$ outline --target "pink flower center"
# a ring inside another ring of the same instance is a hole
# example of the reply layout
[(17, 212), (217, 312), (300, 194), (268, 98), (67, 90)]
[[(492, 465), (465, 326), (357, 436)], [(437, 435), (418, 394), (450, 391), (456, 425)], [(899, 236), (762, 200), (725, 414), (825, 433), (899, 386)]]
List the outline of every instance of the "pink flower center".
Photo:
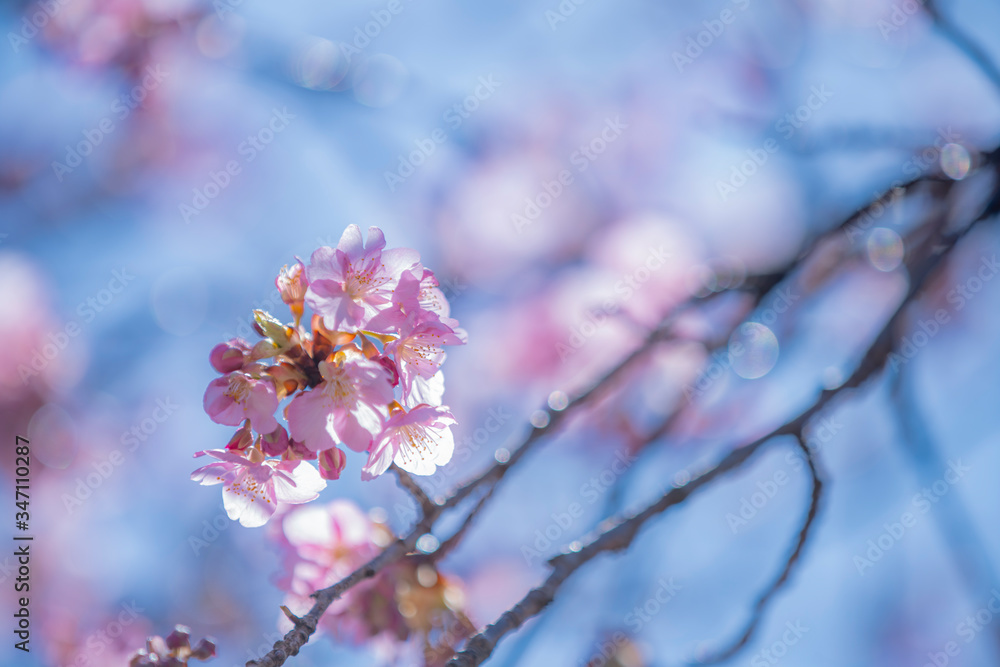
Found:
[(354, 387), (352, 382), (345, 375), (341, 369), (337, 369), (326, 375), (326, 385), (323, 390), (325, 394), (331, 397), (337, 405), (345, 405), (354, 395)]
[(398, 427), (396, 436), (403, 446), (398, 449), (404, 461), (409, 462), (418, 458), (422, 460), (431, 454), (431, 448), (436, 447), (440, 436), (423, 425), (415, 424), (411, 424)]
[(360, 301), (389, 281), (390, 277), (386, 274), (384, 264), (371, 262), (368, 266), (359, 271), (349, 267), (344, 284), (344, 290), (353, 301)]
[(245, 401), (248, 397), (252, 386), (250, 380), (241, 373), (234, 373), (229, 378), (229, 383), (225, 395), (231, 397), (235, 401), (241, 403)]

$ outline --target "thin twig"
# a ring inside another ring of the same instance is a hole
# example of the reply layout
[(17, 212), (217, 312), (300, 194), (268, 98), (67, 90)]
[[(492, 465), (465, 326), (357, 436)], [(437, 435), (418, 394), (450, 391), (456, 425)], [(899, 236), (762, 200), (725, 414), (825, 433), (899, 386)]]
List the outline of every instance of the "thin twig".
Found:
[(390, 468), (397, 476), (400, 485), (410, 493), (418, 504), (421, 510), (422, 516), (426, 516), (431, 513), (436, 505), (427, 495), (426, 493), (413, 478), (409, 473), (393, 463)]
[(781, 571), (776, 579), (757, 599), (752, 609), (750, 618), (742, 633), (726, 647), (708, 656), (697, 660), (697, 664), (712, 664), (721, 662), (734, 655), (749, 642), (763, 618), (768, 604), (790, 580), (790, 574), (800, 559), (818, 513), (823, 484), (812, 453), (806, 445), (802, 434), (798, 432), (795, 436), (795, 443), (802, 451), (806, 459), (811, 480), (810, 503), (802, 526), (797, 536), (795, 544)]

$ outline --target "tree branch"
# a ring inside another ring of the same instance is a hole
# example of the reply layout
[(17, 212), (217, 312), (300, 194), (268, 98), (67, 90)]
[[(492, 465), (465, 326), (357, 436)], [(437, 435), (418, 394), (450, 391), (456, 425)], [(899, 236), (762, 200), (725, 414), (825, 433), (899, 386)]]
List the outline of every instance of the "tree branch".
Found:
[[(607, 530), (585, 538), (584, 546), (577, 551), (567, 551), (549, 560), (552, 571), (541, 587), (532, 590), (518, 603), (481, 632), (468, 641), (465, 648), (448, 663), (447, 667), (473, 667), (487, 660), (501, 640), (547, 607), (563, 584), (575, 571), (601, 553), (621, 551), (628, 548), (648, 520), (683, 502), (696, 491), (722, 476), (740, 467), (769, 442), (778, 436), (791, 435), (800, 438), (809, 421), (826, 408), (833, 398), (846, 390), (859, 388), (884, 368), (890, 354), (894, 349), (893, 335), (909, 306), (960, 239), (977, 223), (995, 213), (1000, 204), (1000, 186), (995, 184), (990, 201), (979, 216), (958, 232), (946, 235), (939, 232), (947, 221), (946, 211), (937, 211), (930, 225), (937, 233), (927, 234), (910, 249), (907, 264), (910, 274), (910, 283), (906, 294), (879, 333), (848, 380), (837, 388), (823, 390), (812, 406), (790, 421), (743, 447), (733, 450), (716, 465), (693, 479), (689, 484), (671, 489), (641, 512), (618, 522)], [(779, 588), (788, 574), (784, 571), (777, 581)], [(764, 605), (774, 594), (770, 591), (763, 596)], [(951, 189), (948, 184), (945, 194)]]

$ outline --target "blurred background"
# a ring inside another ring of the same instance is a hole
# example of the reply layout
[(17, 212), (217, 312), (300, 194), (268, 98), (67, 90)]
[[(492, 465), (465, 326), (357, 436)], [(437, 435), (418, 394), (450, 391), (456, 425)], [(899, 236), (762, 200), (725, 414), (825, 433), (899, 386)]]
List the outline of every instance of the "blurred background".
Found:
[[(277, 639), (280, 559), (266, 529), (246, 529), (226, 519), (218, 489), (189, 482), (193, 451), (224, 447), (232, 429), (213, 424), (200, 407), (215, 343), (248, 333), (253, 307), (289, 318), (272, 282), (280, 267), (338, 240), (347, 224), (382, 227), (390, 246), (414, 247), (437, 275), (470, 344), (448, 350), (446, 401), (458, 417), (456, 458), (424, 485), (441, 497), (516, 444), (528, 429), (622, 358), (680, 301), (786, 265), (815, 236), (892, 186), (933, 171), (960, 180), (1000, 136), (998, 87), (914, 3), (860, 0), (641, 2), (530, 0), (471, 4), (431, 0), (307, 1), (48, 0), (0, 7), (0, 386), (5, 488), (12, 487), (15, 434), (31, 440), (32, 651), (15, 651), (6, 629), (0, 663), (20, 665), (123, 665), (150, 633), (165, 635), (177, 622), (218, 640), (217, 665), (242, 665)], [(878, 379), (832, 409), (813, 436), (828, 483), (816, 530), (791, 584), (773, 605), (749, 646), (727, 665), (987, 665), (1000, 661), (1000, 538), (999, 448), (1000, 286), (994, 282), (997, 230), (984, 226), (962, 241), (924, 309), (949, 315), (893, 375)], [(902, 239), (924, 202), (895, 205), (839, 238), (854, 254), (818, 288), (799, 280), (748, 315), (757, 324), (736, 334), (750, 352), (732, 361), (696, 340), (664, 347), (504, 480), (495, 500), (441, 569), (462, 583), (465, 612), (482, 628), (544, 577), (545, 559), (610, 515), (635, 508), (810, 404), (819, 389), (841, 383), (906, 289)], [(808, 478), (793, 447), (778, 444), (737, 473), (651, 523), (628, 554), (601, 557), (575, 576), (546, 614), (500, 644), (494, 665), (672, 665), (696, 659), (739, 633), (758, 593), (776, 574), (808, 507)], [(320, 499), (348, 498), (399, 532), (412, 520), (412, 506), (390, 476), (361, 483), (361, 457), (349, 455), (348, 470)], [(938, 8), (996, 57), (1000, 6), (960, 0)], [(290, 665), (389, 664), (385, 650), (316, 638)], [(666, 437), (640, 448), (641, 436), (696, 385), (698, 398)], [(13, 557), (0, 556), (3, 616), (13, 611)], [(559, 520), (572, 504), (584, 509), (567, 527)]]

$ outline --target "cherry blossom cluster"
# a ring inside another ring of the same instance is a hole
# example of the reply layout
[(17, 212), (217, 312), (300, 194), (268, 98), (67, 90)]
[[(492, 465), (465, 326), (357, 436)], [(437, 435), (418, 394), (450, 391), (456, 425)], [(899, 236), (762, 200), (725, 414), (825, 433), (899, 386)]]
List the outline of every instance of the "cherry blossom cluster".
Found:
[(192, 648), (190, 644), (190, 629), (182, 625), (177, 625), (174, 630), (165, 638), (158, 636), (149, 637), (145, 648), (141, 649), (132, 656), (129, 662), (129, 667), (188, 667), (189, 661), (195, 659), (203, 661), (216, 656), (216, 646), (210, 639), (202, 639)]
[[(274, 513), (278, 503), (299, 504), (316, 499), (328, 480), (338, 480), (348, 461), (343, 448), (368, 455), (360, 475), (367, 481), (385, 473), (392, 463), (415, 475), (429, 475), (450, 460), (455, 446), (450, 427), (456, 421), (443, 401), (444, 383), (440, 367), (445, 358), (444, 346), (464, 344), (467, 336), (450, 315), (448, 303), (433, 273), (421, 265), (417, 251), (408, 248), (386, 249), (382, 231), (371, 226), (365, 243), (357, 225), (348, 226), (336, 247), (319, 247), (307, 267), (301, 260), (281, 270), (275, 283), (294, 320), (286, 325), (262, 310), (254, 310), (255, 329), (262, 339), (253, 344), (237, 337), (213, 348), (209, 362), (222, 376), (209, 383), (204, 398), (204, 408), (215, 423), (239, 427), (225, 448), (195, 453), (216, 460), (192, 472), (192, 479), (205, 485), (223, 484), (224, 505), (230, 518), (248, 527), (264, 525)], [(303, 325), (306, 305), (312, 310), (308, 328)]]
[[(372, 642), (385, 658), (400, 659), (406, 641), (417, 638), (425, 667), (444, 667), (459, 643), (475, 632), (475, 626), (464, 613), (465, 593), (457, 578), (441, 574), (427, 557), (415, 555), (380, 570), (376, 576), (353, 587), (331, 605), (320, 620), (320, 629), (338, 639), (359, 645)], [(284, 571), (276, 582), (287, 594), (284, 605), (295, 615), (304, 615), (315, 601), (309, 596), (315, 591), (334, 584), (371, 559), (394, 539), (390, 529), (380, 520), (373, 519), (352, 502), (342, 499), (326, 504), (290, 509), (269, 527), (271, 539), (278, 545)], [(291, 629), (291, 622), (281, 615), (282, 632)]]

